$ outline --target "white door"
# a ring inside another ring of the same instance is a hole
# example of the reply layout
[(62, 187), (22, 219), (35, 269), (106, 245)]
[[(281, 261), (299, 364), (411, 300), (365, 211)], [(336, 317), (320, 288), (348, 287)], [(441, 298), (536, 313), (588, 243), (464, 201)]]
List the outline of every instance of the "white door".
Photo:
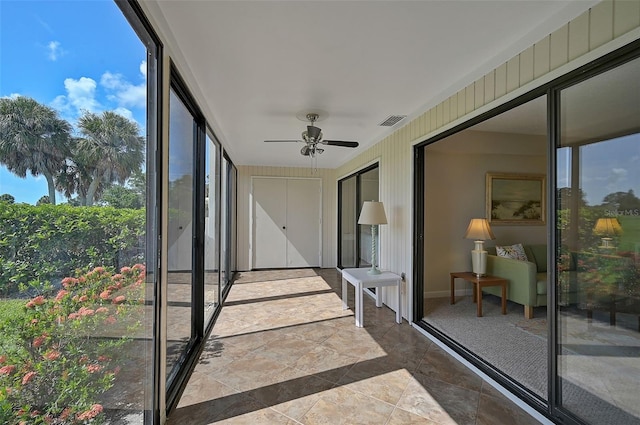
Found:
[(316, 179), (253, 178), (253, 243), (254, 268), (320, 267), (321, 248), (321, 181)]
[(320, 267), (320, 242), (321, 226), (320, 207), (321, 191), (320, 180), (312, 179), (287, 179), (287, 267)]
[(283, 268), (287, 266), (286, 257), (287, 244), (286, 229), (286, 193), (287, 181), (283, 179), (262, 179), (254, 178), (253, 183), (253, 193), (254, 253), (254, 268)]

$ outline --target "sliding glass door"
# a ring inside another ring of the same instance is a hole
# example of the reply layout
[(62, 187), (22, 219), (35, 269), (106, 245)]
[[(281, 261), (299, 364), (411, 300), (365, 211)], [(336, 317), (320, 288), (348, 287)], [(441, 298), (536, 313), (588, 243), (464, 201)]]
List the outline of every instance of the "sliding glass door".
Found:
[[(639, 424), (640, 416), (640, 250), (640, 122), (640, 40), (488, 112), (415, 147), (415, 253), (421, 257), (415, 262), (414, 320), (420, 326), (554, 422), (566, 424)], [(451, 281), (450, 274), (470, 269), (471, 241), (462, 238), (470, 218), (487, 217), (496, 239), (484, 244), (488, 252), (487, 274), (508, 280), (506, 314), (501, 314), (501, 294), (490, 287), (482, 288), (483, 296), (474, 301), (472, 284)], [(535, 205), (533, 197), (490, 198), (490, 181), (495, 172), (543, 176), (546, 180), (546, 195), (541, 203), (542, 223), (517, 223), (522, 211), (502, 202)], [(527, 260), (501, 257), (496, 247), (524, 244)], [(514, 210), (509, 223), (499, 223), (505, 210)], [(484, 314), (476, 313), (475, 302), (482, 300)], [(524, 298), (518, 292), (523, 285), (529, 285)], [(528, 273), (512, 274), (525, 265)]]
[(640, 405), (637, 398), (640, 393), (640, 254), (640, 169), (640, 58), (635, 60), (564, 89), (559, 92), (560, 128), (556, 157), (557, 216), (556, 267), (557, 332), (558, 344), (557, 360), (558, 404), (564, 410), (588, 423), (640, 424)]
[(370, 266), (371, 258), (371, 225), (357, 225), (359, 214), (364, 201), (379, 201), (379, 169), (378, 164), (375, 164), (338, 181), (338, 196), (339, 200), (338, 213), (338, 267), (343, 268), (349, 268)]
[(168, 256), (167, 309), (166, 313), (167, 327), (167, 359), (166, 368), (169, 387), (178, 367), (182, 363), (190, 345), (194, 343), (196, 335), (193, 325), (192, 315), (194, 315), (192, 302), (194, 294), (194, 256), (193, 241), (195, 233), (194, 187), (195, 165), (195, 141), (194, 137), (196, 128), (195, 119), (192, 113), (173, 87), (170, 92), (169, 113), (170, 124), (169, 145), (169, 162), (168, 175), (169, 195), (167, 200), (168, 206)]
[(215, 313), (216, 308), (220, 303), (220, 275), (219, 271), (220, 255), (220, 175), (220, 145), (209, 130), (206, 137), (204, 203), (204, 221), (204, 277), (205, 293), (204, 312), (205, 316), (204, 325), (205, 329)]

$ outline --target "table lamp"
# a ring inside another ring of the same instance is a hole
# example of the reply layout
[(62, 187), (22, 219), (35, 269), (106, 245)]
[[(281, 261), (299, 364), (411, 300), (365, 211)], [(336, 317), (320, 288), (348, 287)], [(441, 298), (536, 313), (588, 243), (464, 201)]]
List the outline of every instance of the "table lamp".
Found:
[(364, 203), (358, 220), (358, 224), (371, 225), (372, 246), (371, 255), (371, 268), (367, 273), (371, 275), (376, 275), (381, 273), (379, 269), (376, 266), (376, 244), (377, 226), (381, 224), (387, 224), (387, 220), (382, 202), (370, 201), (365, 201)]
[(486, 273), (487, 251), (484, 250), (484, 241), (496, 239), (491, 229), (487, 219), (479, 218), (473, 218), (470, 222), (465, 234), (465, 239), (473, 239), (475, 242), (475, 248), (471, 251), (472, 261), (472, 272), (478, 277), (484, 276)]
[(617, 218), (600, 218), (598, 219), (594, 228), (594, 234), (601, 236), (602, 244), (601, 248), (615, 248), (611, 243), (613, 239), (612, 236), (618, 236), (622, 233), (622, 229), (620, 224)]

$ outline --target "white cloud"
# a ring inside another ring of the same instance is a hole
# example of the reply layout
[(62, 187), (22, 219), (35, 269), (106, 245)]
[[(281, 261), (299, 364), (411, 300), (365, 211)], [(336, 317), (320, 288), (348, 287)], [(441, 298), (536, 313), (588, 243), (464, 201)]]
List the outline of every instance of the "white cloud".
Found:
[(610, 175), (607, 180), (606, 189), (610, 192), (621, 191), (620, 186), (627, 178), (628, 174), (628, 170), (624, 168), (613, 168)]
[(59, 57), (64, 55), (64, 51), (61, 47), (61, 46), (60, 42), (56, 41), (50, 41), (47, 46), (48, 52), (48, 58), (52, 61), (56, 61)]
[(114, 112), (127, 118), (130, 120), (135, 121), (132, 111), (126, 108), (122, 107), (119, 107), (115, 109)]
[(126, 80), (122, 74), (115, 74), (108, 71), (103, 74), (100, 81), (101, 85), (112, 93), (108, 94), (108, 99), (115, 102), (122, 107), (144, 107), (146, 104), (146, 61), (143, 61), (140, 66), (140, 70), (144, 80), (140, 85), (135, 85)]
[(97, 85), (93, 79), (86, 77), (82, 77), (77, 80), (70, 78), (65, 79), (64, 84), (68, 94), (67, 97), (68, 102), (79, 111), (86, 110), (94, 113), (100, 106), (95, 97), (95, 93)]
[(626, 178), (626, 177), (628, 174), (628, 170), (623, 168), (614, 168), (613, 167), (612, 172), (616, 177), (621, 178)]
[(78, 79), (68, 78), (64, 80), (64, 86), (67, 94), (57, 96), (50, 105), (59, 112), (61, 117), (73, 123), (83, 111), (94, 112), (99, 112), (102, 108), (96, 97), (96, 93), (97, 83), (93, 79), (86, 77), (82, 77)]
[(63, 117), (67, 117), (72, 113), (70, 104), (67, 101), (67, 97), (63, 95), (58, 95), (51, 103), (51, 107), (58, 111)]
[[(64, 83), (66, 94), (57, 96), (50, 105), (59, 112), (62, 118), (74, 123), (83, 111), (99, 113), (106, 109), (112, 110), (131, 120), (135, 120), (133, 110), (139, 107), (144, 108), (146, 104), (146, 61), (142, 61), (139, 68), (143, 82), (136, 86), (130, 82), (121, 74), (109, 72), (104, 72), (98, 83), (93, 79), (88, 77), (72, 78), (65, 78)], [(139, 123), (143, 129), (145, 127)]]
[(50, 25), (48, 23), (38, 16), (35, 17), (35, 18), (38, 23), (51, 34), (55, 33), (54, 32)]

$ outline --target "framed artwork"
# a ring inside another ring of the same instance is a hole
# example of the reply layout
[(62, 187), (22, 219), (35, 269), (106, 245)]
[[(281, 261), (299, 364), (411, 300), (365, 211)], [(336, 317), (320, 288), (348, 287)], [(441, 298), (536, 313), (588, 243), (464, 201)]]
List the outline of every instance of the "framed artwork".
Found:
[(488, 172), (486, 176), (486, 216), (493, 225), (545, 225), (545, 175), (536, 174), (496, 173)]

